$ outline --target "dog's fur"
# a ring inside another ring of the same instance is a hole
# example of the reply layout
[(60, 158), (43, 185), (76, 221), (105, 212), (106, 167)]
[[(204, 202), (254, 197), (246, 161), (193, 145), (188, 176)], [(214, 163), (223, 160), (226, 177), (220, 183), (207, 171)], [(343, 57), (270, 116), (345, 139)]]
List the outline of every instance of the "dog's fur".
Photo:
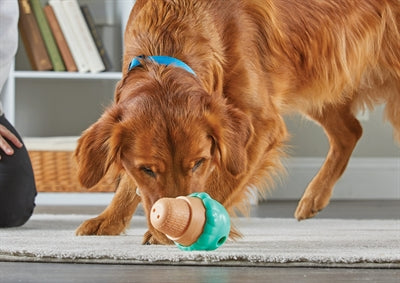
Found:
[[(116, 193), (111, 203), (102, 214), (83, 223), (77, 230), (77, 235), (119, 235), (129, 223), (138, 203), (142, 201), (147, 217), (153, 203), (161, 197), (174, 197), (204, 190), (221, 203), (231, 212), (246, 202), (249, 188), (264, 188), (282, 168), (279, 158), (283, 156), (287, 134), (282, 115), (295, 110), (320, 124), (328, 136), (330, 149), (325, 162), (306, 190), (295, 213), (295, 217), (300, 220), (312, 217), (328, 204), (334, 185), (345, 169), (354, 147), (362, 134), (362, 128), (353, 114), (365, 107), (371, 108), (378, 103), (386, 103), (386, 118), (393, 124), (395, 138), (400, 142), (400, 0), (394, 0), (224, 0), (137, 0), (126, 26), (123, 62), (123, 77), (116, 89), (114, 102), (96, 123), (82, 134), (75, 154), (81, 183), (87, 187), (94, 186), (112, 167), (121, 177)], [(168, 55), (184, 61), (194, 70), (197, 77), (178, 67), (160, 65), (144, 57), (140, 66), (128, 72), (128, 63), (138, 55)], [(164, 235), (156, 231), (149, 222), (149, 229), (144, 238), (144, 243), (171, 243)], [(136, 195), (136, 186), (140, 187), (140, 196)]]

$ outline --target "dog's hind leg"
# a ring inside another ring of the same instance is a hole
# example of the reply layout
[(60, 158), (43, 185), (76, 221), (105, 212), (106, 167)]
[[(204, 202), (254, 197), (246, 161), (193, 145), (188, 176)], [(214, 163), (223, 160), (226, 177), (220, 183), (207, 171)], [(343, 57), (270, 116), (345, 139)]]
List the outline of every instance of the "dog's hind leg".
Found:
[(125, 231), (125, 229), (129, 226), (132, 216), (141, 200), (140, 197), (136, 193), (136, 185), (128, 176), (124, 175), (121, 180), (114, 196), (111, 202), (108, 206), (99, 216), (85, 221), (76, 229), (76, 235), (118, 235)]
[(360, 124), (351, 111), (351, 104), (344, 104), (342, 105), (333, 105), (325, 107), (321, 112), (313, 113), (308, 113), (310, 117), (320, 124), (324, 129), (330, 144), (330, 149), (325, 161), (320, 170), (307, 187), (303, 196), (299, 203), (294, 216), (299, 220), (309, 218), (314, 216), (328, 204), (335, 184), (342, 174), (346, 167), (355, 146), (362, 134), (362, 129)]
[(399, 146), (400, 144), (400, 77), (399, 75), (399, 79), (393, 83), (393, 90), (388, 94), (386, 98), (385, 115), (385, 119), (387, 119), (392, 125), (394, 129), (394, 138), (397, 142)]

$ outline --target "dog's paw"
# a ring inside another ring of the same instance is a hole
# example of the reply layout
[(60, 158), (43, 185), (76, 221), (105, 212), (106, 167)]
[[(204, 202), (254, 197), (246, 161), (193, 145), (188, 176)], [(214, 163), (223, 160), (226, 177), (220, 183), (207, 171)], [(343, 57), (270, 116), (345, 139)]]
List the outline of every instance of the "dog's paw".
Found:
[(329, 198), (325, 199), (322, 199), (318, 197), (314, 197), (304, 196), (303, 197), (300, 201), (295, 212), (295, 218), (300, 221), (301, 220), (307, 219), (315, 216), (320, 211), (327, 206), (329, 202)]
[(92, 235), (118, 235), (122, 233), (125, 229), (125, 224), (114, 221), (110, 221), (109, 219), (102, 217), (98, 216), (98, 217), (90, 219), (85, 221), (77, 228), (76, 232), (75, 232), (77, 236)]
[(157, 232), (152, 232), (149, 230), (144, 234), (142, 242), (143, 245), (172, 245), (173, 243), (173, 241), (167, 238), (164, 234)]

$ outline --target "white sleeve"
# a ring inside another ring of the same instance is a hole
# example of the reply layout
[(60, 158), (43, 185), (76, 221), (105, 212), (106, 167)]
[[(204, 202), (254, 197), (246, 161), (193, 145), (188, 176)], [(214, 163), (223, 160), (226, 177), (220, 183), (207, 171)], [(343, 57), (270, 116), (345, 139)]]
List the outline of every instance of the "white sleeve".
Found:
[[(4, 84), (8, 77), (13, 60), (17, 49), (18, 43), (18, 21), (19, 15), (18, 0), (0, 0), (0, 66), (0, 92), (2, 89)], [(0, 106), (0, 114), (1, 112), (1, 104)]]

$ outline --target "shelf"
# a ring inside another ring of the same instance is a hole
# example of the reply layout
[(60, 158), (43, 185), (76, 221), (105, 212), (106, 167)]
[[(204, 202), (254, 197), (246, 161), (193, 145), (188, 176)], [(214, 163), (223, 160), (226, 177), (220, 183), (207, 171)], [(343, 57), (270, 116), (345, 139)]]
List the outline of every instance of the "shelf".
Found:
[(15, 71), (13, 74), (14, 78), (19, 79), (74, 79), (95, 80), (99, 79), (108, 80), (120, 80), (122, 75), (121, 72), (113, 72), (91, 73), (67, 72), (42, 71)]

